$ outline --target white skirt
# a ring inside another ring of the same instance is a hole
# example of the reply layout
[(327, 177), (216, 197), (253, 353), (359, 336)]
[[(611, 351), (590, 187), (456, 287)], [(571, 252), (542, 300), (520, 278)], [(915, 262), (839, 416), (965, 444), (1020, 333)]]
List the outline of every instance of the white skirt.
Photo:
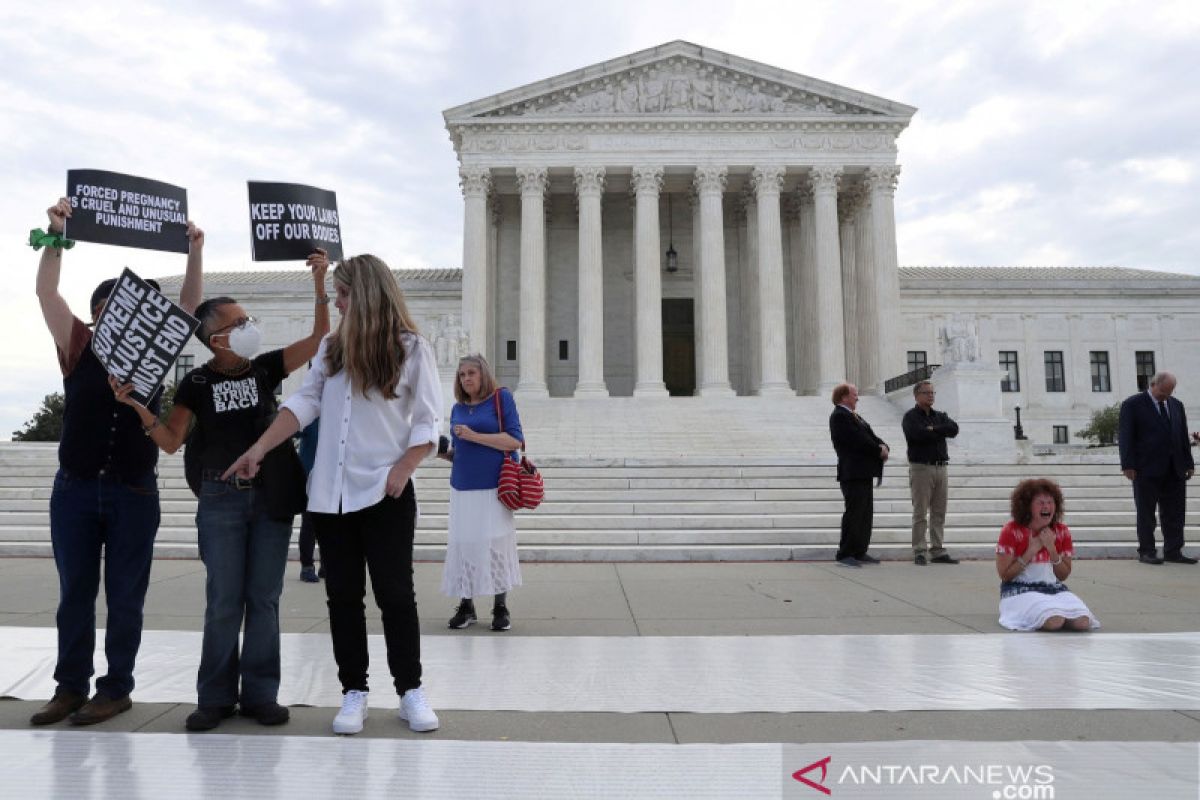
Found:
[(442, 593), (452, 598), (469, 598), (506, 592), (522, 583), (518, 559), (514, 512), (500, 503), (495, 489), (461, 491), (451, 488), (450, 495), (447, 550), (441, 587)]
[(1098, 629), (1101, 625), (1085, 604), (1073, 592), (1064, 591), (1051, 595), (1030, 591), (1001, 599), (999, 623), (1006, 628), (1017, 631), (1038, 631), (1050, 617), (1058, 616), (1069, 620), (1081, 617), (1089, 617), (1091, 629)]

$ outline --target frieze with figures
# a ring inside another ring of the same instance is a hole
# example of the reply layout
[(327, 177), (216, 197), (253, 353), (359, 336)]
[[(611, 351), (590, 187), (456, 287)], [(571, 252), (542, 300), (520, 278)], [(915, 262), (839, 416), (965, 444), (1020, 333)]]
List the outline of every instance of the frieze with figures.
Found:
[(494, 117), (617, 114), (732, 114), (761, 115), (784, 114), (823, 115), (875, 115), (879, 112), (851, 103), (690, 59), (673, 59), (663, 64), (650, 65), (556, 91), (488, 112), (482, 116)]
[(781, 150), (807, 152), (847, 152), (854, 151), (896, 153), (895, 134), (879, 132), (845, 132), (737, 134), (679, 133), (575, 134), (499, 134), (465, 129), (461, 134), (460, 153), (631, 152), (655, 152), (679, 150), (695, 150), (708, 152)]

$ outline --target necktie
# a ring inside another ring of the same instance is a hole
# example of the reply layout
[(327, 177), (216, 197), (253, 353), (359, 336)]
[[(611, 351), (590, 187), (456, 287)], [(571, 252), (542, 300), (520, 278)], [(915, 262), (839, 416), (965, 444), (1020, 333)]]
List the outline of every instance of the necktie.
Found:
[(1169, 421), (1169, 417), (1166, 405), (1163, 399), (1158, 400), (1158, 405), (1160, 413), (1164, 421)]

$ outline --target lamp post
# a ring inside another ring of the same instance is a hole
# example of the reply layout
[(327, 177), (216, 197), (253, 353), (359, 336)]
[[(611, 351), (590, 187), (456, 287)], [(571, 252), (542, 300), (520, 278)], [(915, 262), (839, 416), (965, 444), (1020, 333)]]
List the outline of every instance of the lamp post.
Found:
[(1014, 438), (1017, 440), (1024, 440), (1027, 438), (1024, 434), (1021, 422), (1021, 410), (1019, 405), (1013, 407), (1016, 415), (1016, 423), (1014, 426)]
[(668, 207), (669, 243), (668, 248), (665, 254), (666, 259), (665, 266), (666, 272), (670, 274), (676, 273), (678, 269), (678, 254), (673, 245), (673, 217), (672, 196), (668, 191)]

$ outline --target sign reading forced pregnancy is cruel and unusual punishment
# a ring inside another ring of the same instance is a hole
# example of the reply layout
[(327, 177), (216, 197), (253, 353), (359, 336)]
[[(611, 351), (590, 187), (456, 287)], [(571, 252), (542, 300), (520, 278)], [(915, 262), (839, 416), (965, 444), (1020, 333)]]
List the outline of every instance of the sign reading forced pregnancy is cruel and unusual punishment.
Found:
[(72, 216), (67, 220), (66, 235), (69, 239), (121, 246), (184, 253), (189, 251), (187, 232), (187, 194), (185, 189), (157, 181), (101, 170), (82, 169), (67, 171), (67, 195), (72, 207)]
[(96, 324), (92, 341), (92, 350), (110, 374), (120, 382), (133, 384), (132, 398), (141, 405), (147, 405), (158, 390), (191, 335), (199, 325), (197, 320), (126, 268), (111, 293)]
[(331, 261), (339, 261), (342, 257), (341, 233), (335, 192), (297, 184), (250, 181), (248, 185), (253, 261), (280, 261), (303, 260), (317, 248), (325, 249)]

